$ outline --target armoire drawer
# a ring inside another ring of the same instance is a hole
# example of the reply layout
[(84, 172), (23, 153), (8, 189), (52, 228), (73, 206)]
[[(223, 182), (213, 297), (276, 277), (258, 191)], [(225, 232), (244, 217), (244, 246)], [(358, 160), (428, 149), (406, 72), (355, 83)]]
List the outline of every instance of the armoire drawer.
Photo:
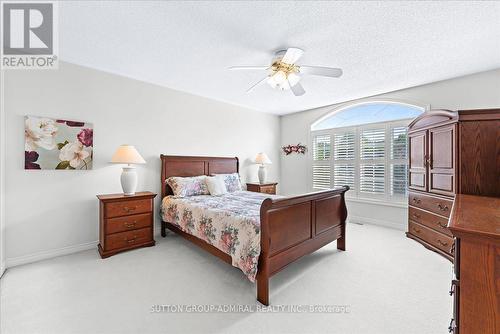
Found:
[(443, 233), (451, 237), (452, 237), (451, 231), (447, 227), (448, 221), (449, 220), (441, 216), (436, 215), (427, 211), (409, 206), (409, 219), (418, 223), (426, 226), (438, 232)]
[(449, 254), (449, 255), (453, 255), (452, 249), (454, 240), (450, 237), (441, 233), (435, 231), (427, 227), (412, 221), (409, 221), (409, 232), (413, 235), (420, 239), (437, 248)]
[(453, 200), (444, 199), (439, 197), (430, 196), (419, 193), (414, 192), (410, 192), (409, 197), (409, 205), (433, 212), (437, 214), (449, 218), (453, 203)]

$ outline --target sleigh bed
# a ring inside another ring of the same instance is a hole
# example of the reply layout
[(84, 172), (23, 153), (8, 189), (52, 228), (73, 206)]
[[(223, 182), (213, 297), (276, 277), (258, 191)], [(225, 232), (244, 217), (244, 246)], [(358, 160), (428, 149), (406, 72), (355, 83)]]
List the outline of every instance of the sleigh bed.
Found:
[[(179, 199), (172, 196), (173, 192), (165, 180), (174, 176), (183, 177), (220, 174), (239, 173), (239, 158), (176, 156), (161, 155), (162, 220), (161, 225), (161, 235), (165, 237), (167, 228), (228, 263), (240, 267), (250, 280), (257, 279), (257, 300), (265, 305), (269, 305), (269, 278), (302, 256), (309, 254), (335, 240), (339, 250), (345, 250), (346, 234), (345, 222), (347, 217), (344, 195), (349, 188), (345, 187), (291, 197), (282, 197), (244, 191), (231, 193), (219, 198), (207, 195)], [(240, 237), (245, 236), (235, 254), (234, 244), (230, 243), (232, 231), (239, 230)], [(251, 265), (245, 266), (246, 253), (249, 248), (253, 251), (254, 260), (258, 259), (253, 270)], [(210, 219), (209, 233), (195, 233), (205, 230), (191, 221), (203, 223)], [(198, 220), (192, 218), (192, 212), (198, 213)], [(192, 224), (191, 228), (185, 224), (186, 220)], [(256, 247), (252, 247), (252, 238), (258, 238), (253, 242)], [(185, 220), (187, 212), (190, 219)]]

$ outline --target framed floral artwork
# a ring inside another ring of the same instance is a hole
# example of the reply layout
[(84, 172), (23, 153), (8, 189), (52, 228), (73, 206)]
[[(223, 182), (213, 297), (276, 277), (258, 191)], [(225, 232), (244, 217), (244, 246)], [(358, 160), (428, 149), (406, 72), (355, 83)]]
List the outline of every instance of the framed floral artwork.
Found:
[(85, 170), (92, 169), (93, 147), (93, 124), (84, 122), (32, 116), (25, 116), (25, 169), (51, 169), (74, 170)]

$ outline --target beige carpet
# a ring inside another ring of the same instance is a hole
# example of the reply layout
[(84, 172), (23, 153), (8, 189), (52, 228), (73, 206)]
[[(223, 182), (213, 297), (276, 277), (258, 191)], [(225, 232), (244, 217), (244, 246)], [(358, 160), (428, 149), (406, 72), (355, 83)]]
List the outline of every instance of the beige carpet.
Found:
[(255, 287), (237, 270), (192, 245), (173, 233), (159, 239), (155, 247), (137, 250), (101, 260), (96, 251), (88, 251), (9, 269), (1, 280), (1, 302), (0, 309), (1, 333), (301, 333), (355, 333), (434, 334), (446, 332), (452, 310), (448, 291), (452, 274), (451, 263), (405, 237), (403, 232), (376, 226), (348, 224), (347, 252), (338, 252), (334, 243), (296, 262), (271, 279), (271, 303), (276, 306), (301, 307), (305, 305), (345, 305), (348, 312), (332, 313), (297, 313), (277, 312), (225, 313), (184, 313), (152, 312), (154, 305), (185, 305), (193, 308), (197, 305), (241, 305), (248, 309), (259, 305), (255, 300)]

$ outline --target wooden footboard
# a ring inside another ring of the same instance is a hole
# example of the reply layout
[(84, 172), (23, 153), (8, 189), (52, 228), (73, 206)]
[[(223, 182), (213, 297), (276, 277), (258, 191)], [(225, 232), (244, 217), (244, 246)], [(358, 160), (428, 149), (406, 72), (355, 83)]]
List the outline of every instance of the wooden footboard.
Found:
[(261, 236), (261, 251), (257, 279), (257, 300), (265, 305), (269, 305), (269, 278), (294, 261), (305, 255), (309, 254), (331, 242), (337, 240), (337, 248), (345, 251), (345, 241), (346, 233), (345, 223), (347, 216), (347, 211), (345, 203), (345, 192), (350, 188), (346, 186), (341, 188), (281, 199), (266, 199), (262, 204), (260, 212)]

